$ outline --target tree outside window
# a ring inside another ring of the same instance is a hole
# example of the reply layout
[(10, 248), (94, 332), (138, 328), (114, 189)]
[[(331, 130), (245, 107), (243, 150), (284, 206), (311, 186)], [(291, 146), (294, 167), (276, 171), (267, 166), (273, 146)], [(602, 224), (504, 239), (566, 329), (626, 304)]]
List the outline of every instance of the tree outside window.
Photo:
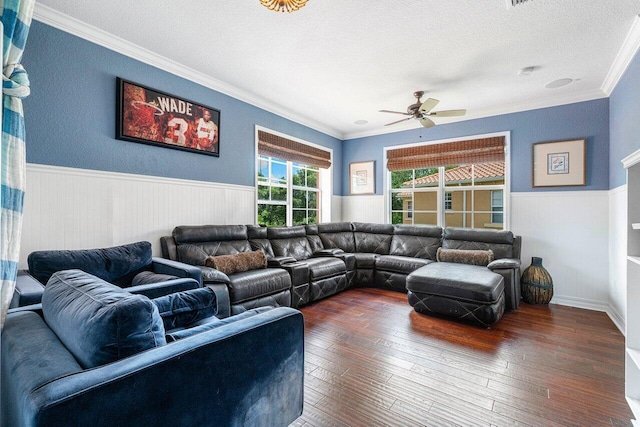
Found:
[(259, 159), (258, 174), (258, 201), (257, 205), (258, 223), (265, 226), (311, 224), (319, 222), (320, 205), (320, 191), (318, 181), (319, 168), (313, 166), (309, 166), (261, 155)]

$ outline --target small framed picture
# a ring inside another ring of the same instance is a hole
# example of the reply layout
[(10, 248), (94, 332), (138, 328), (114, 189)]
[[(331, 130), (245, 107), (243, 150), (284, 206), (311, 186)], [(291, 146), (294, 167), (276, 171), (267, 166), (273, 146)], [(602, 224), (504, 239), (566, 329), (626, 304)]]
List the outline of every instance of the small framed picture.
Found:
[(569, 153), (554, 153), (547, 155), (548, 162), (547, 169), (547, 174), (569, 174)]
[(349, 167), (350, 181), (350, 194), (375, 194), (375, 161), (366, 161), (364, 162), (358, 162), (350, 163)]
[(546, 142), (533, 144), (533, 159), (532, 182), (532, 187), (573, 186), (586, 186), (586, 139), (573, 140)]

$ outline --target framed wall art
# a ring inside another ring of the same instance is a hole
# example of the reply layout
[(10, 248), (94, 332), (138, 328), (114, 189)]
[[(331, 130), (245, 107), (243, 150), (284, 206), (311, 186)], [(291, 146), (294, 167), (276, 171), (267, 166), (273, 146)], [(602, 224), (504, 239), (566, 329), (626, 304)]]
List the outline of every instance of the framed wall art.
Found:
[(116, 124), (116, 135), (117, 139), (165, 147), (215, 156), (219, 156), (220, 138), (220, 111), (185, 99), (118, 78), (117, 83), (118, 88)]
[(375, 194), (375, 161), (366, 161), (364, 162), (358, 162), (350, 163), (349, 167), (350, 183), (350, 194)]
[(533, 162), (532, 185), (534, 187), (571, 186), (586, 186), (586, 139), (571, 140), (537, 143), (533, 145)]

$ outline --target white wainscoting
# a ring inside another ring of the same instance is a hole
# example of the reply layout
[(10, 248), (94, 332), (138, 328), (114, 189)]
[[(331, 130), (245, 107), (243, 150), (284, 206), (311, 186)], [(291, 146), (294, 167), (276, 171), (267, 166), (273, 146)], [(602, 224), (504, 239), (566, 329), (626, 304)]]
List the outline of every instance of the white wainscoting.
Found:
[(339, 196), (333, 195), (331, 201), (331, 218), (327, 221), (322, 222), (342, 222), (342, 203), (343, 197)]
[(553, 192), (511, 193), (511, 215), (512, 231), (523, 238), (522, 253), (523, 269), (529, 265), (532, 256), (542, 257), (544, 266), (550, 273), (554, 282), (554, 296), (551, 302), (560, 304), (608, 312), (609, 304), (609, 191), (575, 191), (573, 192)]
[[(250, 224), (255, 222), (255, 188), (251, 187), (118, 173), (29, 164), (27, 168), (27, 190), (20, 255), (20, 268), (26, 268), (26, 256), (32, 251), (47, 249), (75, 249), (112, 246), (147, 239), (153, 244), (154, 255), (160, 255), (159, 237), (170, 234), (175, 225), (222, 224)], [(626, 185), (609, 191), (511, 193), (512, 231), (523, 236), (522, 267), (528, 266), (532, 256), (541, 256), (554, 281), (554, 303), (605, 311), (624, 332), (626, 297), (626, 270), (624, 266), (626, 247)], [(346, 221), (384, 223), (384, 195), (332, 196), (332, 221)]]
[(381, 223), (385, 223), (384, 204), (384, 195), (359, 195), (357, 196), (345, 196), (342, 200), (342, 221), (360, 222)]
[(627, 186), (623, 185), (609, 191), (609, 284), (610, 306), (609, 315), (623, 333), (625, 333), (626, 320), (627, 316), (626, 309), (627, 291), (627, 264), (626, 260), (627, 248)]
[(26, 259), (29, 253), (36, 250), (53, 249), (75, 249), (105, 247), (143, 240), (152, 242), (154, 255), (160, 256), (159, 237), (170, 234), (176, 225), (221, 224), (255, 224), (255, 188), (251, 187), (99, 171), (29, 164), (27, 168), (27, 191), (25, 199), (23, 228), (20, 252), (20, 268), (26, 268)]

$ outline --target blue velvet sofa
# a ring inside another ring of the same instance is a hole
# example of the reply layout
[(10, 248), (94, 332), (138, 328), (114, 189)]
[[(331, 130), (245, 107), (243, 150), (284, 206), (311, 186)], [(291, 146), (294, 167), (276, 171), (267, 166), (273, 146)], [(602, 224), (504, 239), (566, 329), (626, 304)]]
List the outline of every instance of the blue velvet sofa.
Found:
[(79, 270), (65, 270), (52, 275), (44, 290), (41, 304), (9, 310), (2, 333), (1, 360), (2, 388), (1, 392), (2, 426), (179, 426), (287, 426), (301, 415), (303, 402), (304, 327), (301, 312), (291, 308), (260, 308), (221, 320), (215, 317), (215, 293), (208, 288), (200, 288), (153, 299), (134, 294)]

